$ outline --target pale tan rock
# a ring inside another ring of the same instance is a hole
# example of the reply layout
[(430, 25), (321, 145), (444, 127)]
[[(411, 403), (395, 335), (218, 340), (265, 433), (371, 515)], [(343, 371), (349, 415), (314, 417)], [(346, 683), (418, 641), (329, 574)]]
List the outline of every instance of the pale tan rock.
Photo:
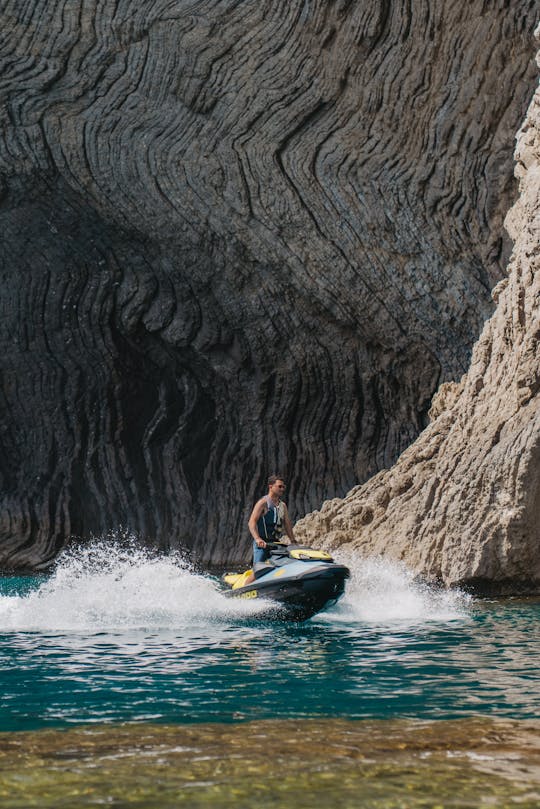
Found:
[(535, 95), (517, 139), (515, 157), (521, 195), (506, 217), (506, 226), (515, 243), (506, 278), (496, 286), (493, 296), (498, 304), (474, 348), (469, 371), (460, 382), (442, 385), (431, 406), (432, 422), (391, 468), (351, 491), (347, 497), (305, 517), (295, 527), (299, 539), (328, 548), (350, 547), (363, 556), (381, 555), (404, 562), (415, 571), (447, 585), (467, 584), (478, 589), (506, 592), (540, 589), (540, 146), (540, 89)]

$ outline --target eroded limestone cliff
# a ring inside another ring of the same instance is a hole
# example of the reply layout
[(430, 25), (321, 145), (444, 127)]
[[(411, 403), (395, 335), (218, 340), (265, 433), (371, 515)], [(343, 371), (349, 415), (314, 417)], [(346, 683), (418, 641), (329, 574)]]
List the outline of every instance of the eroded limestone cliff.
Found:
[(278, 469), (289, 477), (297, 515), (390, 465), (425, 426), (431, 397), (442, 381), (458, 378), (468, 366), (470, 349), (492, 309), (489, 290), (502, 276), (506, 259), (501, 225), (512, 198), (512, 139), (526, 109), (536, 76), (532, 59), (536, 4), (528, 0), (285, 1), (265, 0), (27, 0), (5, 0), (1, 6), (0, 105), (1, 349), (0, 564), (18, 566), (46, 564), (71, 535), (87, 537), (121, 525), (161, 547), (189, 546), (203, 562), (241, 557), (250, 543), (238, 535), (267, 472)]
[(515, 157), (520, 193), (505, 222), (514, 244), (508, 277), (498, 283), (493, 292), (497, 307), (474, 347), (470, 369), (460, 382), (443, 385), (432, 405), (432, 423), (391, 469), (380, 473), (369, 482), (352, 490), (345, 499), (326, 502), (320, 512), (309, 515), (296, 527), (300, 537), (322, 541), (326, 547), (350, 546), (365, 555), (379, 554), (402, 561), (420, 573), (449, 585), (462, 584), (493, 591), (540, 590), (540, 94), (537, 90), (518, 136)]

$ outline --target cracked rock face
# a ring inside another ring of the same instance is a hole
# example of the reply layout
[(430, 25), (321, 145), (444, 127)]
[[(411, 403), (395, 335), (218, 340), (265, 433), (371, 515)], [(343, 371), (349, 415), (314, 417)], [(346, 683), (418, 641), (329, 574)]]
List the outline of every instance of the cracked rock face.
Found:
[(3, 38), (0, 75), (1, 371), (2, 379), (0, 564), (20, 567), (46, 564), (72, 534), (84, 538), (122, 526), (158, 547), (190, 547), (202, 562), (234, 561), (248, 553), (247, 516), (267, 474), (277, 470), (289, 478), (296, 516), (391, 464), (425, 426), (430, 399), (440, 383), (460, 376), (467, 367), (471, 346), (493, 308), (488, 291), (502, 277), (506, 256), (501, 224), (513, 194), (511, 145), (537, 75), (531, 60), (536, 8), (531, 1), (300, 2), (173, 0), (98, 2), (94, 0), (7, 0), (0, 11)]
[(451, 585), (464, 584), (481, 591), (500, 592), (540, 591), (540, 88), (534, 97), (518, 137), (515, 155), (520, 194), (505, 223), (515, 244), (507, 277), (494, 288), (493, 296), (498, 306), (474, 347), (470, 369), (459, 383), (443, 385), (432, 406), (432, 423), (391, 469), (380, 473), (369, 482), (352, 490), (344, 500), (332, 499), (297, 525), (297, 534), (307, 540), (318, 538), (327, 547), (351, 547), (365, 555), (380, 555), (399, 560), (428, 577)]

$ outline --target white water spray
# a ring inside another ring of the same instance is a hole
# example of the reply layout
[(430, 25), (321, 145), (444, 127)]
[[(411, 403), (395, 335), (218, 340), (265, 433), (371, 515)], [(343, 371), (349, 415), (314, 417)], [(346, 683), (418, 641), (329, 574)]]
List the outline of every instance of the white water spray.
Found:
[[(23, 595), (0, 596), (0, 630), (80, 631), (93, 633), (113, 629), (178, 629), (230, 623), (252, 619), (256, 621), (259, 613), (268, 614), (269, 601), (229, 599), (221, 592), (216, 578), (196, 573), (179, 555), (157, 556), (134, 546), (122, 547), (103, 540), (63, 554), (59, 559), (53, 574), (34, 591)], [(398, 622), (417, 623), (463, 619), (467, 614), (467, 599), (463, 594), (437, 590), (417, 583), (406, 568), (380, 560), (340, 559), (351, 568), (351, 578), (347, 583), (345, 596), (337, 606), (313, 620), (343, 624), (381, 624)]]
[(470, 596), (458, 590), (450, 591), (421, 582), (405, 565), (388, 561), (381, 558), (360, 559), (352, 555), (340, 555), (339, 562), (347, 565), (351, 572), (351, 577), (347, 583), (344, 597), (328, 616), (334, 621), (351, 623), (356, 622), (375, 624), (421, 624), (429, 622), (444, 622), (468, 618), (471, 600)]
[(189, 564), (179, 555), (157, 556), (135, 546), (119, 547), (104, 540), (62, 554), (51, 577), (30, 594), (0, 597), (0, 628), (6, 630), (60, 630), (96, 631), (107, 629), (175, 627), (235, 619), (257, 614), (264, 606), (236, 599), (226, 599), (214, 578), (195, 573)]

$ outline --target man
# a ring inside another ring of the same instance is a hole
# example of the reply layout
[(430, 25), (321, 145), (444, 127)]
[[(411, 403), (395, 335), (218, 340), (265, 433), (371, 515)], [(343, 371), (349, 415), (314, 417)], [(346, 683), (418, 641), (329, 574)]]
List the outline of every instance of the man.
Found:
[[(268, 478), (268, 494), (257, 501), (252, 511), (248, 524), (249, 530), (253, 538), (253, 567), (258, 562), (262, 562), (269, 558), (269, 552), (267, 548), (267, 542), (274, 542), (280, 540), (285, 532), (290, 542), (294, 542), (295, 540), (292, 524), (290, 520), (286, 504), (281, 500), (286, 488), (284, 480), (280, 476), (273, 475)], [(254, 574), (246, 581), (244, 586), (252, 582), (255, 578)]]

